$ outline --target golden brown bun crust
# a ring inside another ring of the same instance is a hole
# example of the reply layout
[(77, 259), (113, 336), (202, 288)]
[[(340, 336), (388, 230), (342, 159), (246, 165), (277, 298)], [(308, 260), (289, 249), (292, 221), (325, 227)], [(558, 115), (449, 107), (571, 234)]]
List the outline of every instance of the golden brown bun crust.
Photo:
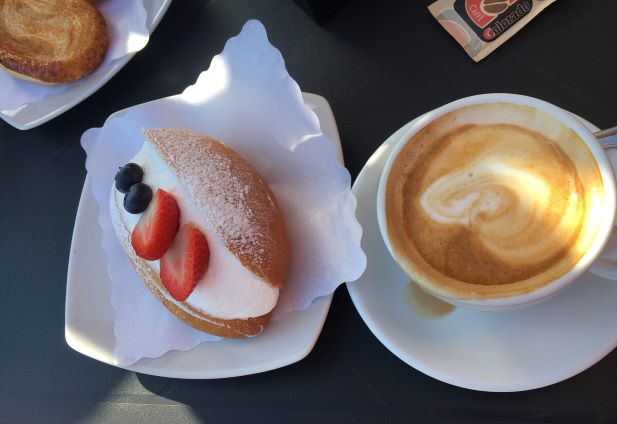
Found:
[[(235, 319), (227, 320), (214, 317), (192, 308), (185, 302), (181, 302), (182, 308), (166, 297), (168, 293), (162, 282), (158, 273), (147, 262), (136, 255), (130, 241), (130, 233), (125, 223), (120, 224), (116, 222), (114, 226), (116, 228), (118, 240), (138, 274), (152, 293), (168, 310), (187, 324), (199, 330), (215, 335), (228, 338), (241, 338), (253, 336), (260, 334), (270, 320), (271, 312), (261, 316), (247, 319)], [(118, 212), (123, 206), (116, 202), (115, 210), (112, 214), (112, 220), (121, 221)]]
[[(272, 192), (259, 173), (245, 160), (234, 151), (215, 139), (190, 130), (168, 128), (144, 131), (151, 144), (174, 173), (210, 225), (227, 247), (247, 269), (274, 287), (282, 288), (288, 271), (290, 252), (285, 223), (277, 202)], [(271, 311), (261, 316), (244, 319), (223, 319), (209, 315), (193, 307), (188, 302), (178, 302), (171, 299), (158, 274), (149, 263), (136, 255), (130, 241), (129, 227), (122, 219), (121, 212), (123, 207), (113, 195), (112, 217), (118, 238), (133, 266), (148, 288), (165, 307), (186, 323), (202, 331), (223, 337), (238, 338), (258, 335), (270, 321)]]
[(276, 288), (283, 288), (289, 265), (290, 249), (286, 226), (277, 201), (269, 187), (255, 168), (232, 149), (215, 139), (191, 130), (167, 128), (146, 130), (144, 134), (163, 159), (167, 163), (191, 196), (205, 217), (231, 252), (237, 257), (246, 268)]
[(12, 75), (31, 81), (56, 84), (75, 81), (92, 72), (101, 64), (109, 43), (109, 39), (104, 18), (92, 1), (84, 0), (0, 0), (0, 64), (11, 71)]

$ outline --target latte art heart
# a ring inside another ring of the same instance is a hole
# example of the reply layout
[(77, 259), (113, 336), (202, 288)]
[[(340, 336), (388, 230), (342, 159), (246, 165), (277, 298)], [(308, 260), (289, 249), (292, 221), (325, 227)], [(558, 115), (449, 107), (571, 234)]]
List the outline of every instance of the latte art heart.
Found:
[[(552, 153), (559, 148), (549, 140), (522, 133), (518, 129), (502, 125), (497, 127), (492, 126), (474, 127), (445, 141), (449, 143), (482, 143), (483, 147), (472, 160), (460, 162), (460, 167), (438, 178), (424, 190), (419, 199), (422, 212), (435, 223), (464, 226), (468, 231), (473, 243), (484, 248), (487, 252), (511, 266), (539, 264), (547, 260), (571, 241), (579, 231), (584, 214), (584, 206), (579, 202), (581, 186), (573, 163), (563, 154), (553, 157)], [(510, 143), (515, 136), (519, 143)], [(429, 167), (429, 172), (439, 172)]]
[(499, 287), (507, 287), (508, 293), (524, 292), (554, 279), (570, 270), (587, 250), (594, 238), (598, 225), (593, 218), (601, 208), (603, 192), (602, 179), (597, 165), (589, 149), (576, 133), (542, 112), (526, 107), (509, 104), (469, 106), (441, 117), (416, 134), (398, 154), (390, 170), (386, 190), (385, 208), (389, 239), (397, 260), (414, 278), (452, 287), (475, 286), (466, 296), (477, 297), (481, 293), (500, 296)]
[[(550, 186), (540, 178), (518, 169), (507, 166), (488, 163), (481, 163), (462, 171), (441, 177), (427, 188), (420, 199), (424, 212), (437, 222), (445, 224), (457, 224), (482, 229), (482, 225), (496, 221), (503, 222), (517, 216), (517, 223), (532, 221), (532, 213), (540, 214), (546, 209), (550, 192)], [(513, 228), (500, 227), (503, 235), (512, 235), (521, 230), (519, 225)], [(534, 195), (529, 197), (526, 188), (530, 187)]]

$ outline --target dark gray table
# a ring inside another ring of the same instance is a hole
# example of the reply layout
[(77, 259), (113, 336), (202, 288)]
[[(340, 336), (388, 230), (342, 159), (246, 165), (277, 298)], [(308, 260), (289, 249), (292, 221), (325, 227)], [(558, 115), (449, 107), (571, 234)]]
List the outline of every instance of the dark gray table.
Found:
[(84, 154), (78, 143), (83, 130), (102, 124), (113, 111), (179, 92), (193, 81), (248, 18), (259, 18), (267, 27), (271, 41), (282, 51), (289, 71), (304, 90), (321, 94), (330, 101), (338, 123), (348, 168), (354, 177), (377, 146), (397, 128), (422, 113), (456, 98), (486, 92), (513, 92), (539, 97), (568, 109), (602, 127), (617, 124), (617, 2), (611, 0), (559, 1), (481, 64), (475, 64), (425, 10), (430, 1), (406, 0), (377, 1), (353, 0), (320, 26), (291, 0), (217, 0), (208, 7), (205, 2), (176, 0), (147, 45), (111, 82), (75, 108), (39, 128), (24, 133), (0, 122), (0, 318), (0, 423), (146, 422), (151, 423), (196, 422), (429, 422), (512, 423), (535, 422), (568, 423), (617, 423), (617, 351), (576, 377), (550, 387), (529, 392), (506, 394), (481, 393), (456, 388), (429, 378), (398, 360), (371, 334), (355, 310), (344, 287), (337, 290), (325, 327), (313, 352), (301, 363), (259, 375), (216, 381), (184, 381), (139, 375), (96, 362), (73, 351), (65, 344), (63, 332), (66, 270), (73, 223), (84, 176)]

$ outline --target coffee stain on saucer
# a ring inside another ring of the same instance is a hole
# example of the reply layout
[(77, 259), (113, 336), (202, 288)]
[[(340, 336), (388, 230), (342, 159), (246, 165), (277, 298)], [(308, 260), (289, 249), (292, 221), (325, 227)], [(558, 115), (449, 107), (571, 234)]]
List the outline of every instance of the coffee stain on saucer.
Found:
[(413, 312), (424, 318), (437, 319), (445, 316), (452, 312), (455, 308), (454, 306), (439, 299), (429, 294), (412, 281), (407, 286), (407, 298), (408, 304)]

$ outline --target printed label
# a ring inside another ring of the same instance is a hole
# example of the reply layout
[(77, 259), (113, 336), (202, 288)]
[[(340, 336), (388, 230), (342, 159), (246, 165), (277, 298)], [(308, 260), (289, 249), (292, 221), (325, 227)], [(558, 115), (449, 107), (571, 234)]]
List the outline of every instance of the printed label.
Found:
[(523, 17), (530, 13), (533, 7), (533, 0), (454, 0), (454, 8), (474, 32), (485, 42), (490, 42), (495, 40), (504, 33)]

